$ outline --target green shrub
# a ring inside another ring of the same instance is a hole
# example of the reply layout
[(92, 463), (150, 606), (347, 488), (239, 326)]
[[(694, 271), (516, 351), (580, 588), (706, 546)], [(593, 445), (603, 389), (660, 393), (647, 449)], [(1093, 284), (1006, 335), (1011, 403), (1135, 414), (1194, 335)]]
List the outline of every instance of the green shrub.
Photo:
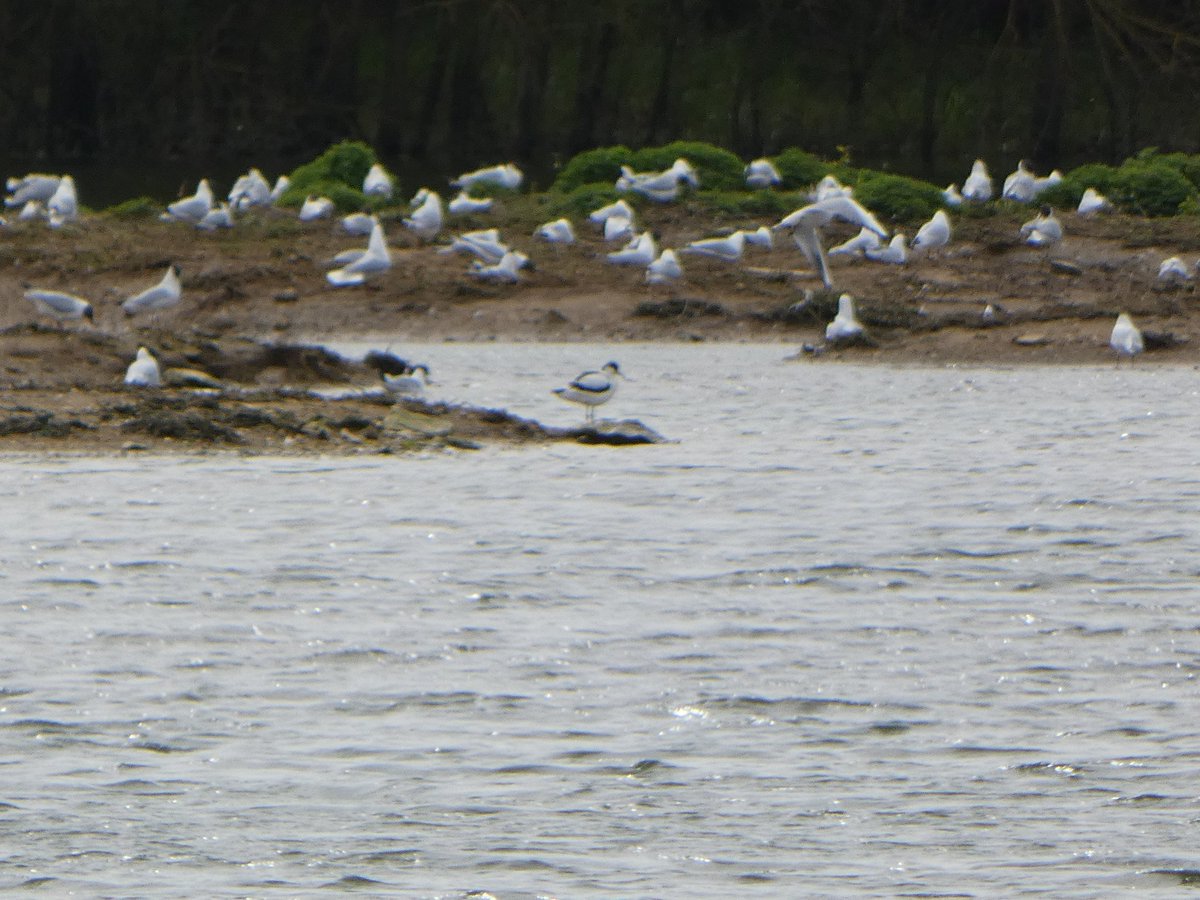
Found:
[(108, 216), (120, 219), (131, 219), (147, 217), (157, 217), (163, 210), (162, 205), (150, 197), (144, 196), (139, 196), (114, 205), (105, 209), (103, 213)]
[(293, 182), (280, 198), (277, 205), (288, 207), (300, 206), (309, 195), (329, 197), (340, 211), (349, 212), (361, 210), (370, 205), (361, 190), (339, 181), (321, 180), (299, 187)]
[(781, 192), (769, 190), (761, 190), (752, 192), (738, 191), (703, 191), (697, 196), (696, 203), (710, 211), (735, 216), (747, 216), (779, 218), (806, 204), (808, 200), (806, 196), (795, 192)]
[(1200, 189), (1200, 155), (1177, 152), (1166, 154), (1159, 154), (1156, 148), (1146, 148), (1138, 153), (1132, 161), (1151, 164), (1160, 163), (1176, 170), (1190, 182), (1194, 189)]
[(914, 221), (927, 219), (944, 204), (941, 189), (930, 183), (904, 176), (858, 169), (855, 174), (854, 195), (857, 201), (878, 215), (893, 221)]
[(1136, 160), (1128, 160), (1118, 170), (1119, 182), (1109, 199), (1127, 211), (1150, 216), (1166, 216), (1176, 214), (1183, 202), (1196, 192), (1191, 182), (1175, 168), (1161, 162), (1144, 162)]
[(633, 196), (618, 194), (612, 182), (602, 183), (582, 184), (569, 192), (561, 193), (556, 190), (552, 194), (553, 198), (550, 204), (549, 212), (554, 216), (568, 216), (583, 217), (594, 210), (613, 202), (623, 195), (629, 205), (637, 207), (637, 198)]
[(569, 193), (582, 186), (606, 182), (612, 186), (621, 174), (620, 165), (630, 164), (633, 158), (633, 151), (622, 145), (617, 145), (584, 151), (571, 158), (560, 170), (552, 186), (552, 190)]
[(744, 164), (739, 157), (727, 150), (704, 142), (688, 141), (675, 141), (659, 147), (643, 148), (634, 152), (630, 165), (637, 172), (653, 172), (667, 170), (678, 158), (684, 158), (698, 171), (701, 190), (734, 190), (745, 189), (744, 178)]
[(832, 163), (822, 160), (813, 154), (797, 148), (787, 148), (772, 159), (782, 178), (781, 188), (793, 190), (809, 187), (817, 182), (834, 168)]
[(300, 205), (309, 194), (329, 196), (340, 209), (358, 209), (363, 207), (365, 200), (361, 190), (364, 178), (376, 159), (373, 149), (364, 143), (345, 141), (332, 146), (316, 159), (298, 167), (289, 175), (291, 185), (280, 199), (280, 205), (291, 206)]
[(1119, 169), (1105, 164), (1093, 163), (1078, 167), (1065, 174), (1062, 182), (1047, 189), (1039, 195), (1038, 201), (1059, 208), (1073, 208), (1077, 206), (1085, 190), (1091, 186), (1111, 200), (1119, 187), (1120, 179)]

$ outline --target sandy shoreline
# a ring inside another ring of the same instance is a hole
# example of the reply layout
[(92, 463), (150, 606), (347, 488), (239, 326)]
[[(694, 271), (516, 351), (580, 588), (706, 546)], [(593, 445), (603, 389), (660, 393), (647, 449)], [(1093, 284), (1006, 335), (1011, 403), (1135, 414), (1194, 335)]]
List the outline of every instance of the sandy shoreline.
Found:
[[(329, 401), (306, 393), (316, 385), (377, 386), (377, 372), (351, 363), (329, 363), (293, 345), (387, 336), (401, 356), (405, 342), (476, 341), (566, 342), (685, 341), (771, 342), (817, 365), (848, 361), (905, 365), (1114, 364), (1107, 339), (1117, 312), (1129, 311), (1155, 343), (1134, 365), (1200, 364), (1200, 317), (1192, 282), (1163, 286), (1154, 276), (1163, 257), (1200, 255), (1200, 225), (1188, 218), (1157, 220), (1120, 216), (1092, 219), (1063, 215), (1067, 238), (1050, 252), (1027, 247), (1016, 236), (1025, 208), (955, 222), (955, 241), (942, 253), (898, 266), (839, 259), (832, 264), (836, 287), (854, 294), (871, 339), (859, 347), (825, 348), (822, 335), (836, 305), (836, 296), (812, 291), (820, 286), (788, 239), (769, 251), (751, 249), (739, 266), (684, 256), (685, 281), (671, 286), (645, 286), (640, 272), (607, 264), (608, 244), (583, 227), (575, 247), (550, 247), (522, 237), (541, 209), (512, 210), (512, 243), (532, 256), (535, 266), (515, 285), (484, 284), (468, 274), (469, 258), (416, 242), (396, 220), (386, 220), (394, 267), (363, 287), (337, 290), (323, 280), (328, 259), (364, 240), (339, 234), (330, 222), (302, 225), (284, 210), (260, 212), (226, 233), (202, 234), (185, 225), (94, 216), (55, 233), (37, 224), (11, 229), (0, 245), (0, 451), (59, 450), (94, 452), (219, 448), (247, 452), (369, 452), (502, 441), (579, 439), (579, 435), (494, 419), (491, 413), (400, 402), (415, 414), (456, 417), (453, 428), (384, 427), (384, 419), (397, 405), (379, 396)], [(122, 386), (123, 371), (139, 345), (149, 346), (166, 366), (201, 370), (220, 380), (223, 389), (204, 394), (189, 386), (142, 392)], [(643, 210), (664, 247), (761, 222), (696, 213), (686, 205)], [(27, 286), (69, 291), (93, 302), (96, 323), (48, 324), (22, 297)], [(126, 318), (120, 300), (156, 281), (169, 263), (181, 268), (185, 299), (174, 310)], [(996, 324), (985, 324), (980, 312), (989, 302), (1001, 313)], [(446, 231), (488, 226), (489, 221), (463, 221)], [(154, 413), (180, 420), (154, 425)]]

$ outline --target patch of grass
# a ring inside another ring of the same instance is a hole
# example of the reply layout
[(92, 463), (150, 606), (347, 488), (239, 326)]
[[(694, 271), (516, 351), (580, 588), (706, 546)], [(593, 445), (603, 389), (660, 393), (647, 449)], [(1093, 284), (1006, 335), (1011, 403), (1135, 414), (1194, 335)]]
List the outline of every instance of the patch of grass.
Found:
[(345, 141), (332, 146), (314, 160), (298, 167), (289, 175), (290, 185), (278, 202), (281, 206), (299, 206), (309, 194), (327, 196), (343, 211), (362, 209), (367, 203), (361, 189), (364, 178), (377, 159), (373, 149), (362, 142)]
[[(619, 194), (612, 183), (591, 183), (581, 185), (566, 193), (553, 192), (548, 212), (554, 217), (563, 216), (585, 217), (592, 211), (615, 201), (624, 195)], [(626, 196), (626, 200), (631, 206), (635, 205), (635, 198)]]
[(630, 164), (633, 157), (633, 151), (622, 144), (608, 147), (597, 148), (579, 153), (570, 159), (559, 172), (552, 186), (552, 190), (568, 194), (584, 186), (605, 183), (612, 186), (620, 175), (620, 165)]
[(155, 218), (162, 213), (164, 207), (154, 199), (143, 195), (116, 204), (103, 210), (104, 215), (118, 219)]
[(744, 178), (744, 164), (740, 158), (728, 150), (707, 143), (695, 141), (676, 141), (658, 147), (642, 148), (634, 153), (631, 165), (637, 172), (649, 172), (667, 170), (678, 158), (684, 158), (698, 171), (701, 189), (722, 190), (732, 190), (745, 189)]
[(857, 170), (854, 183), (855, 197), (860, 203), (877, 214), (895, 222), (910, 222), (927, 219), (944, 204), (941, 189), (930, 183), (909, 177), (866, 170)]

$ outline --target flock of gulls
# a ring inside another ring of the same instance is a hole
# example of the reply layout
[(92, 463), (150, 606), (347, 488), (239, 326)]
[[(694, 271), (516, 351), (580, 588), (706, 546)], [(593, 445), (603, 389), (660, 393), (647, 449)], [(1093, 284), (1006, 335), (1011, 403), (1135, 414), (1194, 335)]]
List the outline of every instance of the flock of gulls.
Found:
[[(789, 235), (828, 291), (833, 289), (828, 257), (855, 257), (883, 264), (904, 265), (913, 253), (931, 253), (951, 243), (953, 228), (946, 209), (939, 210), (917, 230), (910, 244), (904, 233), (891, 234), (854, 196), (853, 190), (829, 174), (812, 189), (805, 204), (773, 225), (693, 240), (679, 247), (660, 247), (653, 231), (638, 224), (634, 207), (623, 198), (589, 212), (586, 222), (617, 248), (604, 254), (608, 265), (641, 268), (646, 284), (668, 284), (683, 279), (683, 257), (702, 257), (730, 264), (739, 262), (751, 247), (772, 248), (778, 236)], [(524, 174), (512, 163), (477, 169), (449, 181), (456, 195), (446, 203), (437, 191), (423, 187), (411, 198), (401, 224), (420, 242), (428, 244), (442, 237), (437, 252), (470, 256), (469, 275), (485, 281), (517, 283), (530, 263), (529, 256), (505, 243), (496, 227), (442, 236), (449, 217), (488, 214), (496, 201), (479, 193), (492, 186), (518, 191)], [(161, 219), (205, 230), (233, 228), (239, 216), (257, 207), (272, 207), (290, 186), (286, 175), (271, 183), (256, 168), (239, 177), (224, 201), (218, 202), (207, 178), (200, 181), (194, 194), (169, 204)], [(42, 221), (56, 230), (80, 218), (75, 182), (70, 175), (31, 174), (8, 181), (5, 205), (21, 222)], [(336, 228), (346, 235), (366, 238), (366, 246), (343, 251), (333, 258), (324, 278), (333, 289), (358, 286), (392, 267), (392, 258), (381, 217), (359, 211), (339, 218)], [(622, 165), (615, 191), (667, 204), (701, 183), (697, 170), (682, 157), (661, 172), (636, 172)], [(613, 397), (620, 371), (615, 361), (598, 370), (585, 372), (554, 394), (584, 406), (590, 423), (596, 407)], [(124, 299), (119, 305), (128, 317), (179, 305), (183, 295), (179, 270), (172, 264), (158, 282)], [(30, 286), (24, 296), (37, 312), (60, 322), (94, 318), (93, 304), (75, 294)], [(998, 195), (984, 160), (976, 160), (962, 185), (950, 184), (942, 193), (947, 209), (986, 202)], [(1059, 171), (1038, 177), (1024, 160), (1004, 181), (998, 197), (1033, 205), (1045, 189), (1063, 180)], [(1042, 205), (1037, 215), (1020, 227), (1020, 239), (1034, 247), (1051, 247), (1063, 239), (1063, 226), (1050, 207)], [(844, 342), (863, 335), (852, 295), (840, 294), (837, 313), (824, 332), (828, 343)], [(427, 365), (406, 366), (404, 370), (382, 373), (384, 388), (398, 395), (417, 396), (429, 382)], [(1113, 328), (1110, 344), (1120, 356), (1132, 357), (1144, 350), (1143, 336), (1128, 315), (1122, 312)], [(163, 383), (157, 361), (148, 349), (142, 346), (127, 369), (126, 384), (155, 387)], [(761, 190), (779, 186), (783, 178), (770, 160), (762, 157), (747, 164), (744, 174), (747, 187)], [(532, 237), (551, 246), (576, 243), (575, 225), (565, 217), (539, 225)], [(396, 188), (393, 177), (376, 163), (363, 178), (362, 191), (369, 198), (392, 199)], [(334, 220), (337, 208), (330, 197), (309, 195), (298, 210), (300, 222)], [(1200, 274), (1200, 261), (1192, 268), (1173, 256), (1162, 262), (1158, 277), (1165, 281), (1188, 281)], [(826, 250), (822, 232), (835, 220), (860, 228), (856, 236)], [(1093, 215), (1111, 209), (1111, 202), (1089, 186), (1078, 205), (1079, 215)], [(982, 312), (985, 321), (996, 316), (990, 305)]]

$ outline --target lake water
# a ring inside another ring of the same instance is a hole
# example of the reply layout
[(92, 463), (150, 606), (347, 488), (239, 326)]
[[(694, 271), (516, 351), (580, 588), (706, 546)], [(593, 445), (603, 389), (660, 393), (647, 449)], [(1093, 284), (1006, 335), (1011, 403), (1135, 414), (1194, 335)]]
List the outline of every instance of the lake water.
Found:
[(730, 344), (586, 346), (449, 344), (397, 350), (432, 367), (431, 396), (501, 407), (556, 425), (583, 417), (548, 389), (613, 357), (631, 377), (602, 414), (640, 420), (678, 442), (646, 447), (549, 446), (365, 458), (0, 457), (2, 658), (0, 662), (0, 888), (86, 896), (278, 896), (527, 897), (1174, 896), (1200, 882), (1200, 591), (1200, 380), (1191, 368), (933, 369), (782, 361), (790, 347)]

